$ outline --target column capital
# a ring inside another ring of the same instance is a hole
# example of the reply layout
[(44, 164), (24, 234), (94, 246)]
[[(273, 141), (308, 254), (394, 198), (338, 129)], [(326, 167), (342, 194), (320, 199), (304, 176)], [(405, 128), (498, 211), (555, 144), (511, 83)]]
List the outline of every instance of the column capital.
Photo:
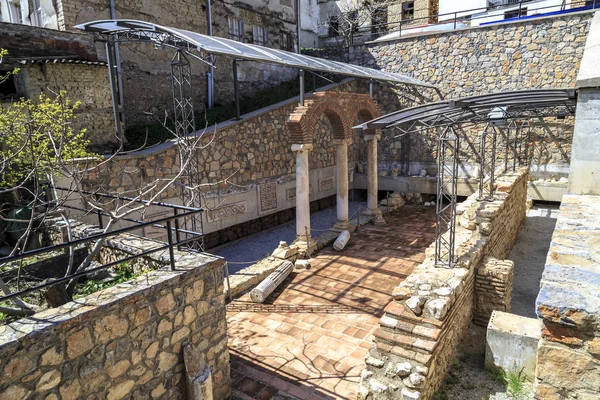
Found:
[(351, 145), (353, 141), (351, 138), (347, 138), (345, 139), (334, 139), (333, 142), (334, 145)]
[(293, 144), (291, 145), (291, 149), (293, 152), (297, 152), (310, 151), (314, 148), (313, 144)]
[(380, 134), (366, 134), (365, 136), (364, 134), (364, 139), (368, 141), (373, 140), (380, 140), (381, 136)]

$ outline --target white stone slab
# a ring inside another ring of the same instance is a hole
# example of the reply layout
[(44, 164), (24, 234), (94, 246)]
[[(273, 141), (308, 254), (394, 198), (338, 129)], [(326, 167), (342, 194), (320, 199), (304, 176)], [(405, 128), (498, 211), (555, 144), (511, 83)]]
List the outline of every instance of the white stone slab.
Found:
[(526, 375), (531, 378), (535, 376), (536, 357), (538, 344), (541, 335), (542, 321), (538, 319), (528, 318), (512, 314), (499, 311), (494, 311), (489, 322), (487, 330), (487, 342), (485, 360), (485, 364), (486, 368), (494, 369), (501, 368), (506, 372), (513, 372), (517, 373), (521, 371)]

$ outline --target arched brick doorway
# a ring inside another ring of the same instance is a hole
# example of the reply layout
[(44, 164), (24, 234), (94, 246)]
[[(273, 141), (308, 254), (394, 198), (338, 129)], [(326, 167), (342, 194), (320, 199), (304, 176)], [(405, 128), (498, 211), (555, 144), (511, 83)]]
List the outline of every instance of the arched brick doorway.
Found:
[(363, 94), (340, 92), (319, 92), (305, 100), (304, 106), (298, 106), (290, 115), (286, 123), (293, 151), (296, 152), (296, 222), (297, 244), (301, 246), (311, 246), (310, 224), (310, 201), (309, 197), (310, 177), (310, 168), (309, 155), (311, 151), (315, 151), (315, 146), (322, 147), (322, 143), (315, 142), (315, 130), (323, 117), (328, 122), (329, 130), (328, 140), (333, 140), (335, 146), (336, 172), (337, 222), (333, 229), (339, 230), (347, 229), (349, 225), (348, 212), (348, 146), (354, 142), (354, 133), (352, 128), (359, 114), (366, 121), (382, 115), (380, 108), (374, 100), (367, 95)]

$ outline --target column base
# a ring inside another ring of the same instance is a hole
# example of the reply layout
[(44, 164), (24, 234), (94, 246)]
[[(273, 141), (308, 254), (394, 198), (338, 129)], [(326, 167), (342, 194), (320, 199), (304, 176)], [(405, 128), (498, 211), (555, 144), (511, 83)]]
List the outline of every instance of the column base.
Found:
[(357, 228), (352, 224), (351, 224), (349, 220), (345, 220), (347, 221), (339, 221), (329, 230), (335, 232), (340, 232), (346, 230), (351, 233)]
[(297, 247), (300, 253), (304, 253), (306, 257), (309, 257), (317, 251), (317, 243), (310, 236), (307, 241), (306, 235), (301, 235), (303, 236), (298, 236), (296, 240), (293, 244)]
[(386, 221), (383, 219), (381, 210), (377, 209), (366, 209), (363, 213), (364, 215), (372, 217), (372, 221), (374, 225), (385, 225)]

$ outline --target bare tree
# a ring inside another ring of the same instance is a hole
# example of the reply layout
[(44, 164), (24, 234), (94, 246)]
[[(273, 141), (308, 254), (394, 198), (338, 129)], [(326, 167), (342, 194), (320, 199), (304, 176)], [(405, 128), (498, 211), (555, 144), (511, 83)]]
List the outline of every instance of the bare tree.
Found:
[(355, 35), (363, 28), (370, 26), (373, 22), (377, 23), (380, 14), (387, 9), (388, 2), (381, 2), (373, 0), (340, 0), (328, 3), (321, 17), (317, 28), (326, 28), (332, 34), (342, 37), (346, 47), (350, 47), (353, 43)]
[[(12, 233), (14, 237), (11, 244), (5, 237), (5, 247), (10, 243), (9, 255), (17, 255), (36, 245), (34, 240), (37, 230), (51, 217), (62, 219), (67, 229), (68, 241), (73, 239), (70, 217), (67, 212), (66, 204), (75, 201), (80, 202), (80, 208), (88, 212), (99, 212), (107, 217), (101, 233), (109, 232), (121, 221), (133, 215), (144, 215), (152, 203), (162, 198), (169, 188), (177, 187), (180, 192), (187, 192), (190, 205), (199, 204), (195, 197), (199, 196), (205, 188), (227, 183), (232, 176), (213, 182), (201, 184), (190, 183), (186, 176), (197, 171), (194, 167), (198, 152), (211, 145), (217, 132), (205, 135), (206, 131), (182, 137), (170, 129), (177, 153), (177, 172), (168, 177), (150, 178), (139, 167), (127, 169), (118, 157), (126, 153), (120, 139), (118, 150), (110, 156), (102, 157), (87, 151), (88, 141), (84, 139), (85, 130), (76, 130), (73, 126), (74, 113), (80, 103), (70, 101), (64, 91), (49, 96), (41, 95), (37, 102), (21, 99), (0, 110), (0, 201), (0, 227), (0, 233)], [(74, 247), (69, 248), (69, 261), (65, 274), (65, 278), (86, 269), (97, 256), (105, 243), (105, 239), (98, 239), (82, 263), (76, 265), (74, 261)], [(90, 184), (107, 169), (120, 181), (136, 182), (127, 193), (120, 193), (115, 189), (98, 185), (93, 188)], [(38, 307), (14, 296), (11, 305), (0, 305), (0, 312), (11, 315), (21, 316), (30, 315), (38, 311)], [(53, 307), (72, 298), (78, 279), (73, 278), (65, 285), (59, 284), (52, 287), (62, 290)], [(6, 296), (12, 292), (6, 282), (0, 278), (0, 288)], [(16, 288), (18, 292), (22, 266), (21, 262), (16, 265), (18, 271)], [(98, 194), (111, 194), (121, 199), (99, 197)], [(25, 217), (16, 215), (14, 210), (26, 210)], [(58, 182), (66, 183), (67, 188), (57, 189)], [(49, 303), (54, 302), (46, 296)], [(129, 200), (123, 200), (124, 194)]]

